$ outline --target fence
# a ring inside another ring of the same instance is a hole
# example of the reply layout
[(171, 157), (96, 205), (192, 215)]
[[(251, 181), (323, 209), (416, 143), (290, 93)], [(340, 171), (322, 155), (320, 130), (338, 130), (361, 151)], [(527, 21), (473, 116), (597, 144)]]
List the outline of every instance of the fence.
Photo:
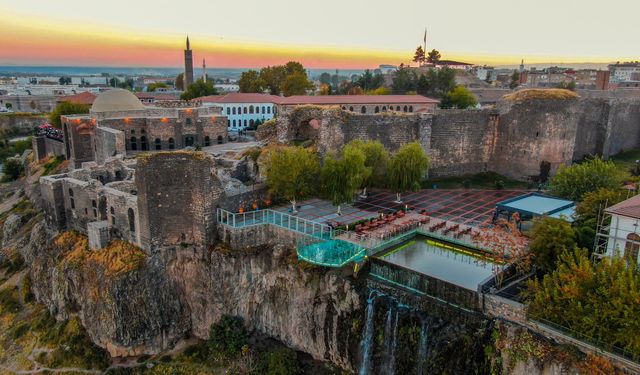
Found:
[(333, 237), (334, 230), (327, 225), (302, 218), (278, 211), (270, 209), (258, 210), (240, 213), (235, 213), (219, 208), (217, 211), (217, 221), (222, 224), (229, 227), (238, 229), (258, 225), (264, 225), (268, 224), (287, 229), (306, 235), (320, 238), (329, 239)]

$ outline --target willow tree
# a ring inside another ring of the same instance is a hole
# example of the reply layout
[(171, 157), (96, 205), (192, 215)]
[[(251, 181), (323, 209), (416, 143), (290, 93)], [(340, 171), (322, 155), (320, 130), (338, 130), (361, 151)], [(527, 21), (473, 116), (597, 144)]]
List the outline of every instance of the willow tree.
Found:
[(389, 164), (388, 181), (389, 187), (396, 192), (396, 203), (402, 203), (401, 194), (409, 190), (417, 191), (420, 188), (421, 182), (427, 171), (430, 165), (430, 159), (417, 141), (403, 145), (400, 149), (391, 159)]
[(321, 174), (322, 178), (322, 183), (324, 194), (331, 199), (333, 205), (337, 206), (337, 215), (341, 214), (341, 205), (352, 202), (354, 196), (362, 184), (363, 180), (368, 173), (368, 168), (365, 167), (365, 155), (362, 150), (352, 147), (344, 147), (341, 158), (335, 158), (332, 156), (326, 156)]
[(364, 171), (362, 183), (362, 192), (361, 197), (366, 197), (368, 187), (381, 187), (385, 185), (385, 181), (389, 159), (389, 153), (379, 141), (369, 141), (355, 140), (350, 142), (345, 146), (344, 150), (355, 149), (362, 151), (365, 156), (365, 163), (366, 170)]
[(284, 197), (292, 204), (292, 212), (297, 214), (296, 205), (297, 200), (312, 193), (317, 182), (319, 167), (319, 161), (317, 155), (310, 150), (299, 147), (283, 147), (269, 152), (264, 164), (266, 172), (266, 180), (271, 194)]

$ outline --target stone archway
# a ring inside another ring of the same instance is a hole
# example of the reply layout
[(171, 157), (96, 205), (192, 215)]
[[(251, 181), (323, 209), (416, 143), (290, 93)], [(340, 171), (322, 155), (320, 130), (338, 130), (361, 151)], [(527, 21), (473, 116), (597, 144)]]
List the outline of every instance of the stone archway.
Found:
[(321, 119), (312, 118), (312, 119), (307, 120), (300, 123), (295, 127), (295, 131), (293, 139), (296, 142), (303, 142), (310, 141), (316, 143), (319, 137), (319, 132), (321, 125)]

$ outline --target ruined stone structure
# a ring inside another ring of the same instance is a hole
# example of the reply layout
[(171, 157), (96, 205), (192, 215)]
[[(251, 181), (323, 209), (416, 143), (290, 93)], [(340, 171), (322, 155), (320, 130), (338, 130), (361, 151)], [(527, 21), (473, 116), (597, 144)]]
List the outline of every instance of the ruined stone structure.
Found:
[(63, 141), (42, 136), (32, 136), (32, 148), (34, 151), (36, 160), (40, 160), (48, 156), (61, 156), (65, 155), (64, 150), (64, 145)]
[(407, 142), (418, 141), (433, 159), (430, 174), (434, 176), (457, 176), (492, 171), (517, 179), (536, 179), (540, 174), (540, 166), (543, 161), (550, 163), (552, 174), (562, 164), (569, 164), (590, 155), (600, 155), (605, 158), (625, 150), (640, 146), (640, 98), (614, 98), (598, 96), (568, 100), (533, 100), (517, 102), (501, 100), (496, 109), (468, 110), (437, 110), (434, 115), (401, 113), (363, 114), (343, 110), (339, 107), (299, 106), (277, 118), (275, 122), (266, 123), (258, 129), (258, 138), (283, 143), (308, 139), (317, 143), (320, 152), (332, 151), (355, 139), (379, 140), (393, 152)]
[(65, 155), (75, 167), (80, 167), (83, 162), (95, 161), (101, 164), (109, 157), (134, 154), (140, 151), (154, 151), (180, 149), (191, 146), (206, 146), (227, 142), (227, 120), (221, 113), (221, 108), (212, 106), (204, 107), (193, 104), (188, 107), (181, 105), (162, 107), (146, 107), (131, 93), (125, 90), (115, 89), (101, 94), (95, 101), (88, 115), (61, 116), (65, 142)]

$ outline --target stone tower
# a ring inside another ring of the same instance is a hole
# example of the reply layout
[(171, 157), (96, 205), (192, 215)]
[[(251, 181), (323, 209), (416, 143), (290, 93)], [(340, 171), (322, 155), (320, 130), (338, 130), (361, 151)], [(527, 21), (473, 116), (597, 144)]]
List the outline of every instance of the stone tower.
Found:
[(187, 35), (186, 44), (186, 48), (184, 51), (185, 69), (183, 82), (185, 91), (189, 85), (193, 83), (193, 58), (192, 51), (190, 47), (189, 37)]

